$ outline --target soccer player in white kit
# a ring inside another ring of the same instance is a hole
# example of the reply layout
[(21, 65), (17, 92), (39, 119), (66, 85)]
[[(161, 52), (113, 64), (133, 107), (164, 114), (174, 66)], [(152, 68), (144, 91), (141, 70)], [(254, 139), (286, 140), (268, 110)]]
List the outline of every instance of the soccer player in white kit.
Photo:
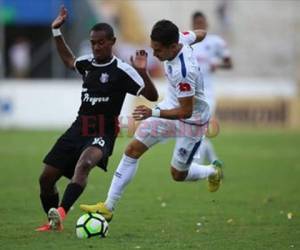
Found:
[[(229, 50), (226, 43), (220, 36), (213, 34), (208, 33), (205, 38), (201, 43), (197, 43), (192, 45), (193, 51), (196, 58), (200, 67), (204, 82), (204, 90), (207, 101), (209, 105), (211, 117), (213, 117), (215, 112), (216, 106), (216, 101), (214, 85), (212, 79), (212, 74), (218, 69), (232, 69), (232, 62)], [(214, 149), (212, 144), (208, 138), (204, 138), (197, 152), (194, 157), (198, 163), (203, 164), (205, 160), (212, 162), (217, 159), (217, 156)], [(192, 17), (193, 29), (202, 29), (207, 30), (208, 26), (207, 20), (205, 16), (202, 12), (195, 12)]]
[[(176, 25), (167, 20), (161, 20), (154, 25), (151, 34), (151, 45), (154, 54), (160, 61), (164, 61), (165, 73), (168, 80), (168, 90), (164, 100), (153, 109), (151, 109), (143, 105), (136, 108), (133, 113), (133, 119), (142, 121), (136, 131), (134, 138), (128, 145), (115, 173), (105, 203), (100, 202), (94, 205), (81, 205), (80, 208), (87, 212), (99, 212), (109, 221), (112, 219), (113, 211), (126, 186), (133, 178), (137, 169), (138, 163), (138, 159), (150, 148), (156, 144), (169, 138), (176, 138), (176, 143), (171, 163), (171, 175), (175, 181), (196, 181), (202, 179), (208, 179), (208, 187), (209, 191), (214, 192), (219, 188), (222, 177), (222, 171), (220, 162), (216, 160), (213, 164), (205, 166), (192, 162), (195, 153), (201, 142), (201, 140), (206, 131), (206, 127), (210, 116), (208, 103), (205, 100), (203, 89), (203, 82), (198, 63), (193, 55), (193, 50), (189, 45), (196, 42), (202, 41), (206, 34), (205, 30), (197, 30), (188, 32), (180, 33)], [(144, 61), (140, 60), (142, 65), (146, 63), (146, 56)]]

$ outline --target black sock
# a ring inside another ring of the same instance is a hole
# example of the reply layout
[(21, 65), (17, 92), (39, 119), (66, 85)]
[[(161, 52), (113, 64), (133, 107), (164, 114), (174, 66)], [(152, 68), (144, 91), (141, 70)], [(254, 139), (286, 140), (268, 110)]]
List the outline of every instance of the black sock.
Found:
[(59, 194), (57, 193), (53, 193), (55, 194), (40, 194), (40, 198), (43, 208), (46, 214), (47, 212), (48, 214), (48, 210), (53, 207), (57, 208), (59, 203)]
[(60, 206), (63, 207), (66, 213), (68, 212), (70, 208), (75, 202), (81, 194), (85, 188), (80, 185), (76, 183), (69, 183), (65, 190), (62, 200), (62, 201)]

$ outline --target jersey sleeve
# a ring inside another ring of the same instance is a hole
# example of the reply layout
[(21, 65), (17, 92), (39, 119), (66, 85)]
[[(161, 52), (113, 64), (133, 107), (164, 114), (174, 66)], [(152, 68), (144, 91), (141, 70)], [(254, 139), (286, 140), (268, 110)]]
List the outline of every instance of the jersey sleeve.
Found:
[(87, 69), (90, 64), (90, 62), (92, 59), (92, 55), (86, 55), (76, 58), (75, 62), (74, 63), (74, 67), (77, 72), (82, 75), (86, 74), (85, 73), (86, 68)]
[(124, 91), (128, 93), (136, 96), (140, 95), (141, 92), (144, 87), (144, 81), (140, 75), (138, 73), (133, 67), (126, 63), (118, 61), (118, 66), (123, 72), (124, 78), (124, 82), (122, 83), (124, 87)]
[(196, 34), (192, 31), (187, 31), (183, 32), (180, 32), (179, 35), (179, 42), (185, 44), (189, 45), (193, 44), (196, 40)]

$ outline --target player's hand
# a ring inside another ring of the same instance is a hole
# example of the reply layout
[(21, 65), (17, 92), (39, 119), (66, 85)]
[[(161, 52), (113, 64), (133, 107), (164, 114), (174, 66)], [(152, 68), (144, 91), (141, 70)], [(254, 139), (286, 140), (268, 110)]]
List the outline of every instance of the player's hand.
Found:
[(145, 105), (141, 105), (136, 107), (132, 114), (133, 118), (138, 121), (142, 120), (147, 119), (147, 118), (152, 116), (152, 110), (146, 106)]
[(147, 66), (147, 59), (148, 55), (146, 51), (144, 50), (137, 50), (136, 53), (135, 57), (131, 56), (130, 61), (131, 59), (131, 63), (134, 68), (139, 71), (140, 70), (146, 70)]
[(52, 27), (53, 29), (57, 29), (61, 27), (67, 18), (68, 14), (67, 9), (63, 6), (61, 6), (60, 11), (58, 15), (54, 21), (52, 23)]

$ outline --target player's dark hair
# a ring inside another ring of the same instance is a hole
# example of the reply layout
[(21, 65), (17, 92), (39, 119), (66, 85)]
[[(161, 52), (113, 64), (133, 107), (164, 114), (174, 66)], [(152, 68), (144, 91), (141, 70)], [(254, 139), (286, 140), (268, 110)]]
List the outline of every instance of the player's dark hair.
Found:
[(108, 24), (106, 23), (98, 23), (96, 24), (92, 27), (90, 31), (105, 31), (106, 34), (108, 39), (111, 39), (115, 37), (114, 34), (113, 28)]
[(178, 43), (179, 39), (179, 30), (177, 26), (172, 22), (168, 20), (160, 20), (154, 25), (151, 32), (151, 36), (150, 36), (152, 41), (160, 42), (163, 46), (169, 46), (174, 43)]
[(194, 22), (195, 19), (200, 17), (206, 19), (206, 17), (204, 13), (200, 11), (198, 11), (194, 12), (194, 14), (192, 15), (192, 19)]

